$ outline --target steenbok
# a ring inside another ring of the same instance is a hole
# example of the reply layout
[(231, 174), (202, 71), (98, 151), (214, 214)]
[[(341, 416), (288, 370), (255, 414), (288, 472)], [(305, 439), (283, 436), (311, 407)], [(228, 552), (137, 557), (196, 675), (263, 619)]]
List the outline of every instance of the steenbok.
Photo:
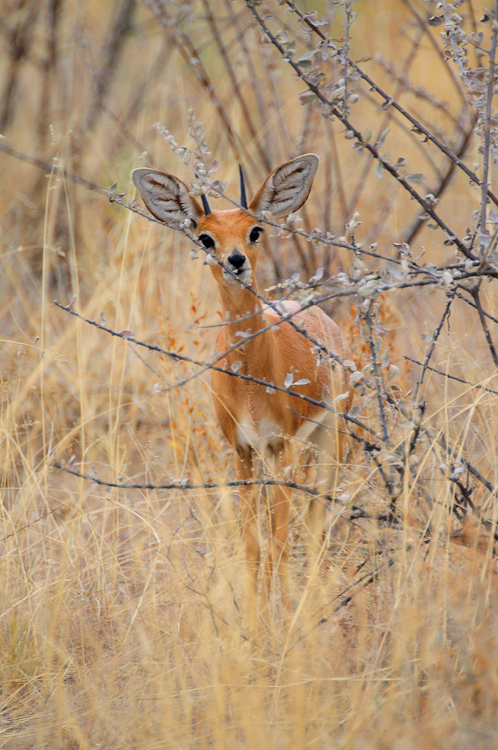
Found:
[[(258, 253), (258, 241), (263, 231), (255, 216), (266, 210), (276, 218), (285, 217), (300, 208), (308, 198), (319, 161), (315, 154), (305, 154), (282, 165), (268, 175), (248, 206), (241, 170), (241, 208), (212, 212), (204, 195), (200, 205), (183, 182), (174, 176), (146, 168), (134, 169), (132, 179), (150, 212), (161, 221), (178, 223), (190, 220), (201, 243), (220, 263), (211, 261), (210, 268), (217, 283), (225, 322), (216, 340), (216, 353), (221, 355), (251, 336), (241, 347), (226, 355), (222, 363), (225, 369), (284, 387), (292, 380), (297, 391), (316, 401), (332, 403), (335, 397), (348, 391), (347, 373), (343, 367), (325, 358), (320, 365), (312, 343), (288, 322), (278, 323), (280, 316), (276, 310), (264, 305), (250, 289), (257, 290), (255, 275)], [(340, 464), (341, 452), (334, 412), (282, 391), (220, 372), (212, 371), (212, 386), (215, 408), (221, 431), (233, 449), (237, 480), (252, 480), (256, 463), (273, 460), (276, 477), (289, 479), (289, 469), (293, 464), (293, 439), (311, 441), (320, 451), (321, 477), (330, 479), (333, 467)], [(262, 587), (262, 610), (267, 608), (274, 565), (279, 573), (283, 608), (288, 616), (290, 609), (288, 562), (288, 537), (290, 489), (277, 485), (269, 502), (269, 529)], [(257, 528), (258, 493), (253, 486), (240, 487), (240, 501), (247, 566), (248, 621), (254, 625), (256, 621), (257, 580), (260, 556)], [(349, 357), (338, 325), (317, 306), (299, 313), (299, 303), (281, 300), (277, 307), (282, 313), (297, 312), (292, 320), (316, 340), (323, 342), (330, 353), (344, 360)], [(311, 539), (319, 543), (324, 527), (324, 504), (312, 499), (307, 512), (307, 526)], [(322, 482), (321, 488), (326, 493), (331, 488)]]

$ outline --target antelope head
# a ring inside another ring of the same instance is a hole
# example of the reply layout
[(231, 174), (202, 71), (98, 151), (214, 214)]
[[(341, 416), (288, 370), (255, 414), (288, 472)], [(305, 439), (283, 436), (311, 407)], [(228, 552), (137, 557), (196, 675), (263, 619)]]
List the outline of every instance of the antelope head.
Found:
[(219, 211), (211, 211), (206, 195), (202, 195), (202, 205), (190, 194), (187, 186), (178, 178), (160, 171), (141, 167), (132, 171), (132, 179), (150, 212), (160, 221), (178, 223), (189, 219), (194, 225), (199, 240), (210, 253), (224, 264), (210, 264), (212, 273), (219, 285), (230, 288), (233, 293), (244, 288), (237, 280), (251, 286), (257, 262), (258, 252), (257, 244), (263, 229), (256, 216), (267, 210), (277, 219), (284, 217), (300, 208), (308, 198), (319, 161), (315, 154), (304, 154), (282, 165), (268, 175), (248, 205), (242, 170), (240, 170), (241, 194), (241, 208)]

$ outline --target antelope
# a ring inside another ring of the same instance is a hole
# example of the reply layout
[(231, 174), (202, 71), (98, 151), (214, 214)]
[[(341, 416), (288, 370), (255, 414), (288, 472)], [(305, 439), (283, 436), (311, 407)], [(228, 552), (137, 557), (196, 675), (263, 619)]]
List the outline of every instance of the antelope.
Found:
[[(202, 195), (202, 207), (185, 184), (175, 176), (147, 168), (134, 169), (132, 179), (149, 210), (159, 221), (179, 223), (189, 219), (205, 249), (220, 261), (209, 265), (217, 284), (225, 322), (216, 340), (216, 356), (224, 356), (222, 367), (282, 387), (289, 373), (296, 377), (298, 391), (317, 401), (331, 400), (348, 390), (347, 372), (341, 365), (331, 366), (330, 361), (319, 364), (311, 342), (287, 321), (275, 326), (281, 316), (274, 308), (264, 305), (248, 286), (257, 291), (255, 273), (258, 255), (258, 241), (264, 230), (253, 216), (269, 211), (277, 220), (299, 209), (308, 198), (319, 162), (316, 154), (304, 154), (280, 166), (268, 175), (248, 205), (242, 170), (240, 208), (219, 211), (210, 209), (207, 197)], [(340, 442), (333, 412), (282, 391), (220, 372), (212, 371), (212, 390), (216, 415), (221, 431), (233, 450), (235, 474), (238, 480), (252, 480), (257, 464), (273, 458), (275, 476), (289, 477), (289, 469), (293, 464), (293, 439), (308, 441), (326, 454), (324, 477), (330, 479), (333, 462), (340, 464)], [(278, 570), (284, 614), (287, 619), (291, 611), (288, 564), (288, 541), (290, 490), (278, 485), (274, 490), (269, 516), (269, 528), (261, 595), (263, 613), (268, 606), (273, 568)], [(257, 530), (258, 493), (253, 486), (240, 486), (240, 503), (245, 549), (247, 577), (246, 581), (249, 623), (257, 622), (257, 585), (261, 554)], [(302, 312), (296, 301), (279, 301), (278, 308), (283, 313), (296, 313), (293, 320), (315, 340), (320, 339), (331, 353), (345, 360), (348, 355), (338, 325), (317, 306)], [(306, 524), (311, 539), (318, 540), (324, 528), (324, 505), (312, 498), (307, 509)], [(260, 330), (234, 352), (227, 350)]]

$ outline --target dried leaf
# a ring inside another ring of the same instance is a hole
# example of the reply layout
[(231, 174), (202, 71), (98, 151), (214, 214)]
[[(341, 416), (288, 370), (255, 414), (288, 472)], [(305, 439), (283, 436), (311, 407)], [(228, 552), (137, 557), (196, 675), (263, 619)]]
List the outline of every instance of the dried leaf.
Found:
[(302, 105), (310, 104), (311, 103), (318, 98), (316, 96), (314, 93), (308, 91), (301, 94), (299, 96), (300, 101)]
[(409, 182), (414, 183), (423, 183), (425, 179), (425, 178), (424, 174), (420, 173), (414, 173), (412, 174), (408, 175), (404, 178)]
[(432, 27), (436, 27), (442, 25), (444, 22), (444, 13), (443, 15), (437, 16), (436, 15), (432, 16), (428, 19), (428, 25)]
[(355, 371), (350, 377), (350, 381), (349, 381), (351, 386), (354, 387), (362, 380), (363, 380), (364, 376), (362, 372), (358, 371)]
[(414, 427), (414, 423), (411, 421), (407, 419), (408, 420), (402, 420), (397, 424), (403, 429), (409, 430)]

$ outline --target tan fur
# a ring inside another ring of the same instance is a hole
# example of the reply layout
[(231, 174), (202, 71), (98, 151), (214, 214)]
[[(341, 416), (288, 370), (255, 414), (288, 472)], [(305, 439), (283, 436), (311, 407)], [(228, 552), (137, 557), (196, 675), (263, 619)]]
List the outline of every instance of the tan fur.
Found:
[[(271, 457), (276, 477), (288, 476), (295, 459), (293, 439), (305, 434), (326, 458), (324, 471), (319, 474), (327, 484), (322, 489), (330, 492), (331, 476), (330, 468), (341, 461), (340, 440), (336, 440), (335, 418), (331, 412), (283, 392), (267, 393), (267, 386), (212, 371), (212, 385), (216, 414), (223, 434), (234, 450), (236, 477), (241, 480), (253, 478), (256, 460), (264, 463)], [(317, 354), (310, 351), (314, 346), (287, 321), (249, 340), (221, 361), (227, 370), (237, 362), (242, 363), (238, 372), (283, 387), (287, 374), (292, 373), (295, 381), (308, 378), (309, 384), (294, 387), (296, 391), (317, 401), (331, 400), (347, 391), (347, 374), (340, 365), (333, 367), (328, 362), (317, 367)], [(245, 256), (242, 279), (257, 291), (255, 275), (258, 252), (257, 245), (249, 240), (250, 231), (259, 223), (244, 210), (214, 211), (205, 215), (197, 201), (188, 195), (186, 185), (174, 177), (140, 167), (132, 173), (133, 180), (152, 213), (163, 221), (179, 221), (189, 218), (197, 224), (197, 236), (207, 234), (215, 241), (215, 256), (227, 265), (229, 256), (236, 251)], [(209, 266), (218, 286), (226, 326), (221, 329), (216, 342), (217, 353), (221, 355), (243, 339), (238, 333), (255, 334), (281, 319), (277, 312), (263, 305), (257, 297), (216, 264)], [(280, 166), (266, 178), (249, 207), (250, 211), (269, 210), (282, 217), (299, 208), (308, 197), (318, 164), (318, 156), (307, 154)], [(278, 568), (284, 612), (290, 613), (287, 546), (290, 500), (290, 490), (277, 486), (268, 507), (268, 539), (262, 588), (263, 611), (267, 608), (274, 565)], [(251, 627), (256, 628), (256, 598), (260, 551), (257, 532), (258, 491), (253, 487), (240, 487), (240, 495), (247, 567), (248, 612)], [(344, 359), (349, 357), (337, 325), (318, 307), (294, 315), (293, 323), (304, 324), (311, 337), (323, 341), (331, 352)], [(324, 505), (311, 501), (307, 519), (310, 537), (317, 542), (323, 529)], [(278, 302), (283, 312), (300, 310), (296, 302)], [(314, 431), (309, 419), (323, 422)]]
[[(238, 479), (250, 479), (254, 474), (254, 458), (275, 458), (277, 475), (293, 461), (291, 440), (307, 422), (307, 417), (316, 420), (323, 416), (323, 409), (284, 392), (267, 393), (265, 386), (218, 372), (212, 372), (212, 383), (216, 413), (223, 434), (235, 451), (235, 470)], [(325, 364), (317, 367), (317, 355), (310, 352), (314, 345), (286, 322), (256, 337), (224, 358), (223, 365), (228, 370), (236, 362), (243, 362), (239, 372), (283, 387), (287, 374), (293, 372), (294, 380), (309, 379), (309, 384), (296, 387), (296, 391), (321, 402), (326, 394), (330, 399), (347, 391), (347, 376), (342, 367)], [(252, 292), (237, 285), (226, 285), (220, 266), (209, 266), (218, 284), (225, 320), (232, 322), (221, 329), (216, 342), (216, 352), (221, 354), (240, 342), (239, 331), (253, 334), (279, 319), (278, 313), (263, 305)], [(254, 273), (257, 261), (257, 247), (248, 241), (249, 232), (256, 223), (252, 217), (240, 210), (214, 212), (200, 220), (198, 233), (207, 232), (215, 239), (218, 257), (228, 256), (235, 248), (248, 257)], [(290, 492), (277, 487), (274, 498), (263, 586), (263, 607), (267, 604), (270, 592), (272, 568), (276, 563), (280, 575), (283, 605), (288, 609), (290, 604), (287, 564), (287, 544)], [(255, 601), (260, 552), (256, 530), (257, 492), (252, 488), (241, 488), (240, 495), (248, 568), (249, 599)], [(324, 342), (330, 351), (344, 358), (348, 357), (338, 326), (318, 307), (294, 315), (293, 322), (305, 325), (309, 335)], [(270, 421), (277, 426), (276, 434), (269, 437), (267, 444), (253, 449), (241, 437), (239, 429), (249, 418), (257, 435), (261, 425)], [(311, 531), (323, 520), (323, 505), (312, 503), (309, 514)], [(283, 312), (299, 310), (299, 303), (287, 301), (279, 303)], [(258, 289), (253, 277), (252, 287)], [(255, 314), (251, 319), (244, 320), (248, 315)]]

